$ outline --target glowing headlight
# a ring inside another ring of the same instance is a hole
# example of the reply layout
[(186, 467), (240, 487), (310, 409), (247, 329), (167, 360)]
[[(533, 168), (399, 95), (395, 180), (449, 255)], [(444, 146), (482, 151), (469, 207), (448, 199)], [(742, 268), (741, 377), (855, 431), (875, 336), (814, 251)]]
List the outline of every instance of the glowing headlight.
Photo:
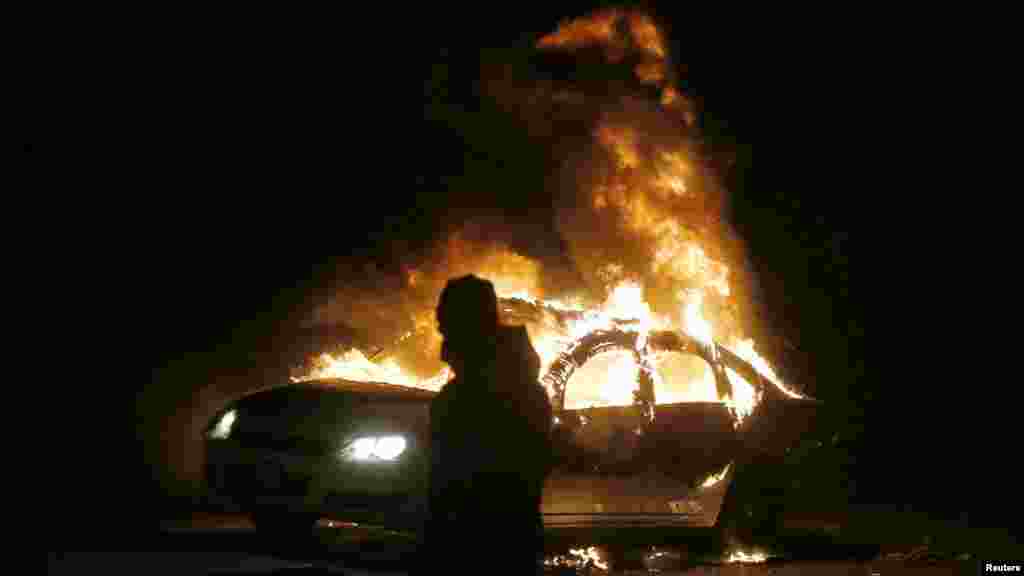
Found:
[(370, 459), (373, 455), (376, 447), (377, 439), (370, 437), (356, 439), (349, 447), (347, 456), (354, 460), (365, 460)]
[(404, 438), (400, 436), (392, 436), (388, 437), (383, 437), (378, 439), (375, 449), (376, 456), (385, 460), (392, 460), (398, 457), (406, 449), (406, 442)]
[(229, 437), (232, 427), (236, 420), (237, 416), (235, 410), (231, 410), (223, 415), (214, 428), (210, 433), (210, 438), (221, 439), (225, 439)]
[(384, 436), (382, 437), (363, 437), (355, 439), (343, 450), (343, 455), (346, 459), (358, 461), (379, 460), (393, 460), (403, 453), (407, 445), (404, 436)]

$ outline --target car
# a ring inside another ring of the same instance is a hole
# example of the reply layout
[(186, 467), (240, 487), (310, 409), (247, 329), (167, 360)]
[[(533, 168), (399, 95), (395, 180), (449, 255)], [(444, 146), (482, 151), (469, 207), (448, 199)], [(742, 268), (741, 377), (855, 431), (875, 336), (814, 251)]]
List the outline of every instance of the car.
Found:
[[(714, 527), (717, 523), (725, 495), (738, 467), (769, 454), (780, 454), (812, 426), (815, 401), (777, 387), (744, 360), (719, 343), (705, 343), (681, 331), (652, 332), (645, 341), (648, 349), (694, 354), (708, 362), (720, 392), (730, 393), (737, 375), (757, 389), (760, 400), (752, 413), (742, 418), (724, 402), (657, 403), (650, 380), (641, 377), (632, 405), (566, 409), (566, 386), (577, 369), (607, 351), (636, 349), (637, 333), (615, 328), (592, 332), (565, 351), (544, 374), (552, 394), (555, 465), (546, 482), (541, 508), (546, 529), (661, 527)], [(436, 391), (387, 383), (323, 379), (283, 384), (246, 395), (217, 412), (205, 431), (207, 481), (210, 492), (251, 512), (258, 530), (307, 530), (322, 516), (410, 530), (420, 527), (425, 514), (429, 447), (429, 405)]]

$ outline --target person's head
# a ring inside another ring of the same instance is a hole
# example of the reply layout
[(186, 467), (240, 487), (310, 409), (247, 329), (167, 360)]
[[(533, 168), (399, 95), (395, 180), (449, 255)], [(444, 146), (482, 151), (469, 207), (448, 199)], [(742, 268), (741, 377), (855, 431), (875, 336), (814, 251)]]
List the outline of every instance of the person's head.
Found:
[(468, 275), (449, 280), (440, 297), (437, 312), (438, 328), (444, 339), (442, 346), (441, 357), (458, 374), (473, 355), (484, 343), (492, 341), (497, 331), (499, 322), (496, 292), (491, 282), (473, 275)]

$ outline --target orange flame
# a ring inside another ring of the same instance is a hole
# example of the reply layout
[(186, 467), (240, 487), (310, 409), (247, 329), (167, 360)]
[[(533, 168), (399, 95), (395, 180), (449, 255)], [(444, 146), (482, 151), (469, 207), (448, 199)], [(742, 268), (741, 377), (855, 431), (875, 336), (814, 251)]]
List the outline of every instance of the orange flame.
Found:
[(557, 49), (571, 51), (588, 47), (599, 47), (604, 49), (606, 60), (614, 63), (622, 60), (627, 50), (633, 50), (642, 61), (634, 67), (634, 72), (640, 83), (657, 85), (666, 92), (662, 99), (675, 100), (679, 97), (678, 92), (669, 93), (665, 84), (667, 80), (667, 50), (664, 36), (650, 15), (634, 10), (609, 9), (596, 12), (590, 15), (561, 23), (556, 30), (540, 39), (536, 45), (541, 49)]
[(588, 17), (563, 22), (555, 32), (544, 37), (537, 43), (539, 48), (560, 48), (573, 49), (593, 45), (601, 45), (611, 43), (616, 33), (616, 27), (623, 14), (618, 10), (612, 9), (597, 12)]
[(582, 561), (582, 565), (592, 565), (602, 570), (608, 571), (609, 567), (608, 563), (603, 560), (597, 548), (592, 546), (585, 548), (575, 548), (569, 550), (570, 555), (575, 557)]
[(731, 467), (731, 462), (720, 472), (716, 474), (712, 474), (707, 477), (702, 484), (702, 488), (708, 488), (714, 486), (722, 481), (726, 476), (728, 472)]
[(633, 12), (630, 16), (630, 31), (634, 42), (646, 52), (658, 58), (664, 58), (666, 55), (665, 42), (662, 34), (653, 21), (648, 15), (638, 12)]
[(544, 558), (544, 566), (553, 567), (588, 568), (593, 567), (603, 571), (609, 571), (609, 563), (603, 558), (599, 549), (593, 546), (586, 547), (572, 548), (568, 551), (568, 555), (564, 555), (560, 554)]
[(598, 128), (596, 135), (598, 142), (611, 151), (615, 157), (621, 168), (636, 168), (639, 164), (640, 154), (636, 146), (636, 136), (631, 128), (618, 126), (603, 125)]
[(730, 553), (724, 562), (731, 563), (761, 563), (766, 561), (767, 557), (764, 553), (758, 552), (745, 552), (741, 550), (737, 550)]
[[(648, 332), (655, 329), (681, 329), (705, 344), (712, 344), (714, 336), (713, 324), (703, 315), (703, 291), (683, 292), (679, 298), (684, 302), (677, 319), (656, 315), (644, 297), (642, 284), (627, 280), (615, 285), (605, 303), (597, 309), (586, 310), (571, 302), (535, 298), (522, 291), (499, 293), (504, 298), (514, 298), (556, 310), (581, 311), (579, 317), (560, 327), (542, 323), (528, 323), (527, 328), (542, 363), (542, 371), (546, 371), (568, 345), (577, 339), (596, 330), (609, 329), (624, 320), (630, 321), (630, 329), (639, 332), (641, 342)], [(661, 404), (685, 401), (721, 401), (731, 405), (740, 421), (751, 413), (759, 398), (753, 386), (732, 370), (726, 369), (734, 392), (732, 397), (719, 398), (710, 367), (694, 369), (692, 364), (684, 369), (669, 359), (670, 354), (660, 353), (649, 358), (656, 371), (656, 399)], [(581, 368), (572, 380), (566, 400), (566, 408), (625, 405), (632, 403), (639, 367), (632, 352), (605, 353)], [(334, 378), (392, 383), (438, 390), (451, 376), (447, 368), (433, 377), (425, 379), (414, 376), (389, 357), (374, 363), (356, 349), (337, 356), (325, 354), (317, 359), (312, 370), (303, 379)], [(770, 366), (755, 350), (752, 339), (740, 339), (733, 342), (736, 354), (745, 359), (783, 390)], [(498, 284), (511, 285), (516, 282), (500, 282), (500, 277)]]
[[(420, 310), (409, 311), (413, 328), (399, 342), (411, 341), (411, 334), (426, 334), (431, 346), (438, 343), (432, 307), (447, 278), (472, 273), (491, 279), (499, 295), (553, 310), (575, 312), (573, 320), (556, 322), (542, 319), (525, 323), (546, 372), (570, 343), (595, 330), (611, 328), (624, 319), (638, 335), (637, 351), (603, 355), (575, 372), (568, 388), (566, 408), (630, 404), (636, 387), (637, 357), (653, 368), (656, 402), (713, 401), (728, 403), (739, 422), (750, 415), (762, 396), (754, 385), (731, 370), (725, 371), (732, 385), (732, 395), (720, 398), (712, 371), (703, 360), (681, 359), (679, 354), (646, 352), (643, 345), (651, 330), (682, 330), (705, 344), (720, 341), (753, 366), (769, 382), (792, 398), (800, 395), (783, 385), (771, 366), (756, 350), (753, 342), (721, 316), (724, 305), (734, 298), (730, 266), (719, 260), (714, 234), (679, 213), (715, 216), (699, 160), (683, 142), (668, 143), (645, 132), (641, 123), (603, 119), (595, 129), (592, 137), (612, 158), (611, 176), (587, 191), (593, 211), (616, 217), (623, 228), (646, 243), (649, 259), (639, 262), (607, 261), (595, 272), (603, 286), (603, 295), (587, 294), (592, 302), (605, 295), (603, 304), (585, 309), (580, 302), (546, 297), (542, 290), (542, 265), (502, 246), (477, 245), (457, 235), (448, 240), (442, 259), (430, 266), (407, 270), (406, 288), (423, 296)], [(682, 93), (667, 85), (665, 37), (650, 17), (637, 11), (610, 9), (564, 23), (537, 43), (546, 50), (574, 50), (591, 45), (606, 48), (610, 58), (618, 51), (633, 50), (639, 57), (635, 71), (642, 82), (655, 82), (662, 88), (661, 105), (689, 111)], [(426, 379), (392, 356), (372, 361), (355, 349), (341, 354), (320, 356), (304, 379), (334, 377), (395, 383), (438, 390), (451, 374), (445, 369)], [(630, 277), (639, 270), (652, 282)]]
[(645, 62), (636, 66), (635, 73), (638, 79), (645, 83), (652, 84), (659, 84), (665, 80), (664, 75), (664, 65), (660, 62)]
[(674, 87), (668, 86), (663, 91), (661, 97), (661, 103), (663, 106), (670, 107), (681, 101), (681, 95)]

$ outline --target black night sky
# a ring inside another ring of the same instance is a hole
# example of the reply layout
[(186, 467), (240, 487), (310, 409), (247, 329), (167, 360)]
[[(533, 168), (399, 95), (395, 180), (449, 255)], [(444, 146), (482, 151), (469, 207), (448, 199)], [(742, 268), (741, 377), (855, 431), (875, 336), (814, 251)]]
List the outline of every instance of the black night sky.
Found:
[[(258, 363), (262, 352), (292, 346), (300, 354), (304, 344), (286, 343), (305, 311), (367, 268), (396, 266), (394, 252), (430, 245), (470, 215), (500, 213), (515, 222), (542, 222), (552, 205), (539, 191), (545, 168), (536, 151), (521, 148), (504, 119), (474, 92), (480, 46), (518, 46), (553, 29), (562, 17), (586, 14), (587, 6), (552, 12), (422, 14), (401, 24), (384, 24), (385, 15), (338, 14), (337, 28), (295, 17), (265, 30), (271, 16), (239, 17), (229, 31), (215, 27), (202, 34), (209, 42), (166, 48), (148, 64), (162, 78), (140, 91), (138, 140), (123, 145), (149, 149), (149, 160), (130, 167), (123, 182), (149, 201), (120, 237), (113, 305), (124, 314), (123, 335), (151, 370), (140, 380), (87, 396), (100, 414), (155, 388), (168, 403), (184, 402), (198, 381)], [(940, 398), (908, 404), (925, 385), (906, 381), (906, 369), (888, 375), (878, 359), (868, 372), (864, 325), (869, 310), (864, 290), (883, 273), (872, 263), (873, 226), (869, 204), (842, 180), (851, 167), (841, 95), (847, 87), (828, 84), (819, 66), (768, 47), (726, 21), (699, 20), (653, 7), (670, 26), (685, 93), (698, 103), (707, 144), (721, 159), (732, 208), (727, 216), (744, 239), (759, 278), (763, 306), (774, 338), (764, 344), (769, 356), (836, 406), (830, 426), (844, 435), (852, 502), (932, 510), (953, 516), (998, 505), (1001, 484), (987, 488), (974, 479), (987, 453), (951, 448), (960, 433), (947, 417), (956, 413)], [(102, 500), (108, 518), (122, 514), (152, 520), (166, 503), (141, 454), (140, 425), (149, 415), (133, 405), (130, 430), (110, 423), (111, 447), (96, 462), (81, 454), (81, 487), (100, 498), (68, 498), (74, 510)], [(475, 133), (494, 136), (466, 142), (467, 127), (448, 122), (447, 108), (470, 111)], [(967, 439), (987, 440), (978, 416), (962, 420)], [(537, 240), (558, 252), (558, 236), (540, 229)], [(432, 104), (426, 94), (441, 83), (448, 96)], [(752, 148), (757, 141), (759, 176), (755, 181)]]

